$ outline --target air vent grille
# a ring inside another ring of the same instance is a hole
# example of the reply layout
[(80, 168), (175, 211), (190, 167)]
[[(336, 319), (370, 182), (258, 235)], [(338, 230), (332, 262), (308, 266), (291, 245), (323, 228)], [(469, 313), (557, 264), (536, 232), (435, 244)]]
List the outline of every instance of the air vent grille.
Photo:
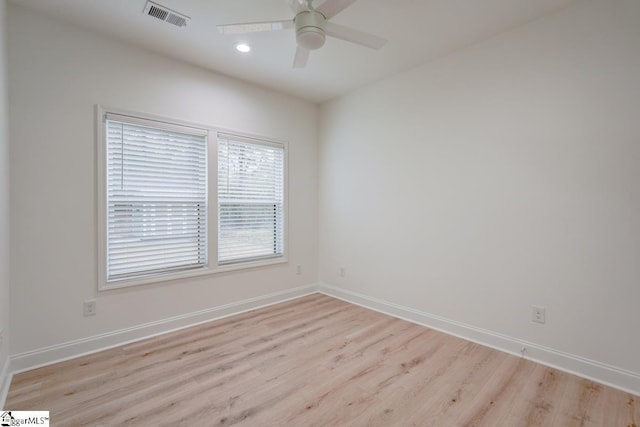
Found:
[(170, 9), (153, 2), (147, 0), (143, 13), (149, 16), (159, 19), (163, 21), (179, 27), (183, 27), (187, 25), (187, 21), (191, 18), (187, 16), (174, 11)]
[(170, 13), (153, 5), (151, 5), (149, 10), (148, 15), (155, 17), (164, 21)]

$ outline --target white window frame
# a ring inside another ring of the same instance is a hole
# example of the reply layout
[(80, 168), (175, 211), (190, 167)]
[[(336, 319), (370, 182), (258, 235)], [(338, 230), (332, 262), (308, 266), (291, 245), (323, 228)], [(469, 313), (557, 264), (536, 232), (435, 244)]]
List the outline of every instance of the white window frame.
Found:
[[(218, 127), (193, 123), (175, 119), (100, 105), (96, 105), (96, 175), (97, 189), (96, 193), (97, 223), (98, 291), (103, 291), (168, 281), (237, 270), (255, 268), (288, 262), (289, 211), (288, 170), (288, 143), (284, 141)], [(107, 217), (107, 208), (106, 204), (107, 188), (106, 166), (107, 154), (105, 127), (107, 114), (124, 116), (129, 118), (163, 123), (168, 127), (172, 125), (206, 131), (208, 143), (207, 150), (208, 154), (207, 165), (208, 171), (207, 196), (208, 200), (207, 219), (207, 232), (208, 264), (196, 269), (149, 275), (107, 282), (107, 235), (106, 231)], [(219, 265), (218, 260), (218, 151), (217, 137), (219, 133), (238, 136), (244, 138), (282, 146), (284, 150), (284, 184), (283, 255), (278, 257)]]

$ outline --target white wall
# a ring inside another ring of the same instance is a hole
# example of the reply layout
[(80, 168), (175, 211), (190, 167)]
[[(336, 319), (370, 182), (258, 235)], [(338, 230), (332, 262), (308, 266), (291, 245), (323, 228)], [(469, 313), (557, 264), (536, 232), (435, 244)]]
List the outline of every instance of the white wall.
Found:
[[(12, 4), (9, 8), (9, 49), (11, 165), (12, 296), (11, 333), (13, 355), (146, 323), (313, 283), (317, 280), (317, 106), (159, 56), (51, 19)], [(272, 137), (289, 142), (289, 263), (270, 267), (97, 293), (95, 138), (94, 103)], [(97, 298), (97, 317), (82, 317), (82, 301)], [(303, 275), (295, 275), (295, 264), (303, 265)]]
[[(320, 280), (344, 289), (530, 342), (640, 374), (640, 341), (638, 337), (640, 288), (640, 4), (637, 0), (582, 0), (554, 16), (548, 17), (441, 59), (387, 79), (324, 105), (321, 111), (321, 131), (319, 151), (320, 245)], [(548, 322), (543, 326), (530, 322), (530, 305), (546, 306)], [(339, 266), (346, 267), (346, 277), (339, 277)]]
[(7, 76), (6, 43), (6, 0), (0, 0), (0, 329), (4, 338), (0, 346), (0, 405), (2, 401), (2, 388), (5, 380), (3, 369), (8, 360), (9, 352), (8, 346), (9, 324), (9, 281), (10, 277), (9, 266), (9, 153), (8, 116), (8, 96), (6, 76)]

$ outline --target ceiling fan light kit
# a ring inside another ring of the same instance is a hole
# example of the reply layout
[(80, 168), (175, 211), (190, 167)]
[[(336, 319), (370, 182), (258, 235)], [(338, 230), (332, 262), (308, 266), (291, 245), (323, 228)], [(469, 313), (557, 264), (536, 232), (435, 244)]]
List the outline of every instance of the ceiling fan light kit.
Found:
[(326, 38), (324, 29), (326, 21), (326, 18), (320, 13), (314, 10), (301, 12), (294, 18), (297, 45), (308, 50), (314, 50), (318, 49), (324, 45)]
[(220, 25), (216, 26), (222, 35), (281, 30), (295, 27), (297, 47), (293, 64), (294, 68), (304, 68), (308, 60), (309, 52), (321, 48), (325, 43), (326, 35), (377, 50), (388, 41), (380, 37), (348, 27), (330, 22), (328, 21), (357, 0), (326, 0), (317, 8), (313, 8), (313, 0), (288, 0), (290, 7), (295, 15), (293, 20), (285, 20), (262, 22), (255, 22), (239, 24)]

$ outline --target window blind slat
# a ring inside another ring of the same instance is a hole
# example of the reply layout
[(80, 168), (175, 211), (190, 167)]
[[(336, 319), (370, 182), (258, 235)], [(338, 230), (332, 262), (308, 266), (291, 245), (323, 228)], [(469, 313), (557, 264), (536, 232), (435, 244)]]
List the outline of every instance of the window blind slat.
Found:
[(190, 253), (193, 249), (193, 244), (183, 246), (179, 246), (172, 250), (169, 250), (164, 247), (160, 249), (136, 252), (137, 251), (128, 251), (121, 254), (123, 255), (114, 254), (112, 258), (114, 262), (123, 262), (129, 259), (141, 259), (145, 257), (148, 259), (160, 258), (158, 257), (165, 255), (169, 255), (173, 256), (177, 254), (181, 254)]

